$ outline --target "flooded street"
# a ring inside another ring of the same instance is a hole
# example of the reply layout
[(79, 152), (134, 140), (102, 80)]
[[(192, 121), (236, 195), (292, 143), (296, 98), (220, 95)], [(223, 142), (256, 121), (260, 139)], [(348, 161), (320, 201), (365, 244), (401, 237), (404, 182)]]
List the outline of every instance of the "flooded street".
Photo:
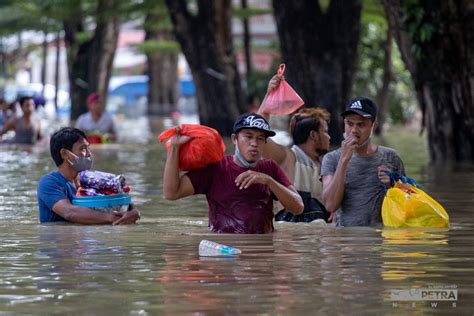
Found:
[[(360, 314), (371, 315), (411, 313), (421, 315), (439, 312), (463, 315), (474, 314), (474, 165), (462, 165), (439, 168), (405, 163), (409, 175), (417, 179), (423, 189), (438, 200), (450, 214), (450, 230), (342, 228), (312, 224), (276, 223), (276, 233), (269, 235), (218, 235), (207, 231), (207, 203), (203, 196), (187, 198), (176, 202), (165, 201), (161, 195), (163, 165), (166, 157), (162, 144), (137, 141), (133, 144), (92, 146), (95, 170), (124, 174), (131, 187), (132, 197), (143, 215), (139, 225), (120, 226), (39, 225), (35, 185), (42, 175), (56, 169), (47, 149), (10, 146), (0, 147), (0, 314), (69, 314), (92, 315), (114, 314), (135, 315), (187, 314), (200, 315), (271, 314), (311, 315), (317, 313), (336, 315)], [(243, 254), (235, 258), (200, 258), (197, 253), (198, 245), (203, 238), (238, 247)], [(456, 292), (457, 298), (448, 297), (419, 301), (395, 300), (393, 295), (431, 288), (431, 292)]]

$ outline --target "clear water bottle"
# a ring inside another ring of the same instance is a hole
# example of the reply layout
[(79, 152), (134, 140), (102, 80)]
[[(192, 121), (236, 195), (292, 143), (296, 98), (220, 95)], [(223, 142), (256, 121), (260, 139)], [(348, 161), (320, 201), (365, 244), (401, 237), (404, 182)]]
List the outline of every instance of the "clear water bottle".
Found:
[(241, 254), (241, 251), (238, 249), (233, 247), (220, 244), (212, 241), (206, 240), (202, 240), (199, 245), (199, 256), (231, 256)]

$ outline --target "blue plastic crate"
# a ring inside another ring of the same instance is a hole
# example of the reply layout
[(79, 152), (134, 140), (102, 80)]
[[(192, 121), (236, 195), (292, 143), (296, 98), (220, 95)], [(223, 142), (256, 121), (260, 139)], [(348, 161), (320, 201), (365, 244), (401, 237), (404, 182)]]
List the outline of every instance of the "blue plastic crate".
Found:
[(72, 199), (72, 204), (92, 208), (101, 211), (111, 212), (112, 211), (126, 211), (127, 209), (122, 209), (122, 206), (126, 206), (128, 208), (128, 205), (132, 202), (130, 194), (112, 194), (114, 195), (94, 196), (77, 196)]

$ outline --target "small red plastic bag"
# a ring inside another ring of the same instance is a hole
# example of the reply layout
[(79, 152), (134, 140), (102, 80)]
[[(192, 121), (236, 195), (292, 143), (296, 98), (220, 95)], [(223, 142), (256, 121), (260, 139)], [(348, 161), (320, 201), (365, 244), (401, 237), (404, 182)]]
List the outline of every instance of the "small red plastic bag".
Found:
[[(292, 113), (302, 106), (304, 102), (301, 98), (289, 84), (285, 80), (281, 80), (279, 85), (275, 90), (271, 91), (261, 106), (261, 111), (264, 113), (278, 115), (287, 115)], [(281, 64), (277, 72), (278, 76), (283, 76), (285, 69), (285, 64)]]
[[(187, 171), (201, 168), (211, 163), (217, 162), (223, 159), (226, 147), (221, 136), (215, 129), (205, 126), (197, 124), (179, 124), (179, 135), (183, 135), (193, 137), (190, 141), (182, 145), (181, 144), (179, 155), (179, 166), (180, 170)], [(159, 141), (162, 142), (170, 138), (176, 134), (177, 129), (174, 127), (162, 132), (159, 136)], [(165, 145), (168, 153), (170, 144), (169, 141)]]

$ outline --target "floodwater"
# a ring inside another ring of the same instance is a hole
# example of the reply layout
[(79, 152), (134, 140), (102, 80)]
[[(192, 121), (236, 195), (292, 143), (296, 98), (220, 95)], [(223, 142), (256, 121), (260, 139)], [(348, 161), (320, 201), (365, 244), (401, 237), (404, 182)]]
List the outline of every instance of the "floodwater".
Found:
[[(41, 175), (55, 169), (47, 148), (12, 146), (0, 147), (0, 314), (159, 315), (189, 314), (198, 315), (275, 314), (307, 315), (316, 314), (339, 315), (358, 314), (362, 315), (456, 313), (461, 315), (474, 314), (474, 166), (466, 165), (437, 168), (420, 165), (407, 166), (409, 173), (448, 210), (451, 218), (450, 230), (426, 230), (322, 227), (316, 224), (276, 224), (276, 233), (269, 235), (220, 235), (207, 231), (207, 203), (203, 197), (193, 197), (174, 202), (165, 201), (161, 196), (163, 163), (165, 159), (163, 145), (153, 142), (147, 143), (94, 146), (94, 169), (124, 174), (132, 188), (133, 199), (142, 212), (142, 221), (137, 225), (119, 226), (39, 225), (37, 215), (36, 184)], [(197, 253), (198, 244), (203, 238), (238, 247), (243, 254), (235, 258), (200, 258)], [(405, 297), (410, 300), (398, 300), (392, 296)]]

